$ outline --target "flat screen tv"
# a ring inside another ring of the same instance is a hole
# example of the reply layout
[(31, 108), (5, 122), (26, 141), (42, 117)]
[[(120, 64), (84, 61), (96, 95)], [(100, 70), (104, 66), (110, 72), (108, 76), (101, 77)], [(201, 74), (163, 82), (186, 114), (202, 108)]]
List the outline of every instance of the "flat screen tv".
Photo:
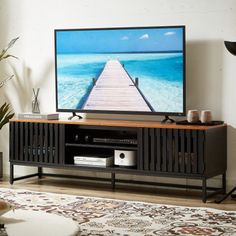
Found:
[(56, 86), (56, 106), (58, 112), (101, 113), (105, 113), (165, 115), (185, 115), (185, 26), (162, 26), (160, 27), (106, 28), (80, 29), (57, 29), (54, 31), (55, 35), (55, 64)]

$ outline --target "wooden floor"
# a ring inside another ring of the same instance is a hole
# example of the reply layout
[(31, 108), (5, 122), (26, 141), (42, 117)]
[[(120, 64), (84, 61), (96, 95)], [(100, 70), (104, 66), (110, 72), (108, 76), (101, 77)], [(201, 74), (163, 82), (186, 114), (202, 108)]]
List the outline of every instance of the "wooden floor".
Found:
[(26, 180), (17, 181), (12, 185), (6, 180), (0, 182), (0, 187), (2, 188), (23, 189), (46, 192), (69, 194), (74, 195), (89, 196), (106, 198), (126, 200), (139, 201), (154, 203), (174, 205), (188, 206), (195, 207), (208, 207), (220, 209), (225, 210), (236, 210), (236, 200), (228, 199), (220, 204), (215, 204), (214, 201), (216, 198), (209, 199), (205, 204), (201, 202), (201, 197), (199, 192), (192, 192), (189, 190), (179, 190), (173, 189), (169, 190), (152, 187), (135, 186), (131, 186), (118, 185), (115, 191), (112, 191), (110, 184), (98, 183), (90, 182), (67, 179), (47, 177), (43, 177), (42, 179), (33, 178)]

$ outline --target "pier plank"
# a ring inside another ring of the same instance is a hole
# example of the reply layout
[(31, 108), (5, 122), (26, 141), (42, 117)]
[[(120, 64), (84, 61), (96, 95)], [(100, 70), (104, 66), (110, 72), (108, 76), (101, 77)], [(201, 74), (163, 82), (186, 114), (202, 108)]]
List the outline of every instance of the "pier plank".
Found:
[(134, 111), (151, 111), (151, 107), (145, 100), (145, 99), (136, 86), (134, 82), (121, 64), (118, 60), (109, 60), (104, 67), (103, 71), (102, 71), (90, 93), (88, 98), (83, 107), (83, 109), (88, 110), (111, 110)]

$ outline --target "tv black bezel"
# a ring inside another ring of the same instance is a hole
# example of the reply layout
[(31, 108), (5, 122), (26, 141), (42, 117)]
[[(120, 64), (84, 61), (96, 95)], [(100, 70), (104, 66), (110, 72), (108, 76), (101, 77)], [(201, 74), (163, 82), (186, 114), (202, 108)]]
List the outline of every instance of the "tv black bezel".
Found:
[[(112, 27), (104, 28), (106, 27), (98, 28), (82, 28), (60, 29), (54, 29), (54, 41), (55, 71), (56, 103), (56, 110), (57, 112), (61, 112), (84, 113), (105, 114), (121, 114), (130, 115), (146, 115), (151, 116), (149, 115), (168, 116), (185, 116), (186, 114), (186, 34), (185, 25), (176, 25), (172, 26), (149, 26), (127, 27)], [(156, 112), (134, 111), (129, 111), (107, 110), (95, 110), (73, 109), (62, 109), (58, 108), (58, 94), (57, 87), (58, 83), (57, 74), (57, 56), (56, 37), (56, 33), (60, 31), (76, 31), (81, 30), (79, 31), (88, 30), (113, 30), (118, 29), (116, 30), (123, 29), (151, 29), (154, 28), (182, 28), (183, 32), (183, 112)]]

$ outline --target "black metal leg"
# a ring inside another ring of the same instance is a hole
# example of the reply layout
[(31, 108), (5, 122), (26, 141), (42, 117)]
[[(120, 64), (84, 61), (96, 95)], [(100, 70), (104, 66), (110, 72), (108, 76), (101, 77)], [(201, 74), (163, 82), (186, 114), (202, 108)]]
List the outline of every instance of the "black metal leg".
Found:
[(14, 165), (12, 164), (10, 164), (10, 184), (12, 185), (14, 181)]
[(231, 198), (235, 199), (236, 198), (236, 194), (231, 194)]
[(38, 176), (40, 180), (42, 177), (42, 167), (38, 167)]
[(222, 182), (223, 194), (226, 194), (226, 176), (225, 172), (222, 176)]
[(115, 187), (115, 173), (111, 173), (111, 182), (112, 188), (114, 191)]
[(16, 177), (15, 179), (14, 174), (14, 164), (10, 164), (10, 184), (13, 184), (14, 181), (20, 180), (33, 177), (36, 176), (40, 177), (41, 175), (42, 177), (42, 167), (38, 167), (38, 173), (27, 175), (19, 177)]
[(205, 182), (207, 182), (206, 178), (203, 178), (202, 181), (202, 200), (205, 204), (206, 203), (207, 197), (207, 183)]
[(234, 195), (232, 193), (235, 191), (236, 191), (236, 187), (235, 187), (225, 195), (219, 200), (214, 201), (217, 203), (220, 203), (230, 196), (232, 194), (232, 197), (234, 197)]

